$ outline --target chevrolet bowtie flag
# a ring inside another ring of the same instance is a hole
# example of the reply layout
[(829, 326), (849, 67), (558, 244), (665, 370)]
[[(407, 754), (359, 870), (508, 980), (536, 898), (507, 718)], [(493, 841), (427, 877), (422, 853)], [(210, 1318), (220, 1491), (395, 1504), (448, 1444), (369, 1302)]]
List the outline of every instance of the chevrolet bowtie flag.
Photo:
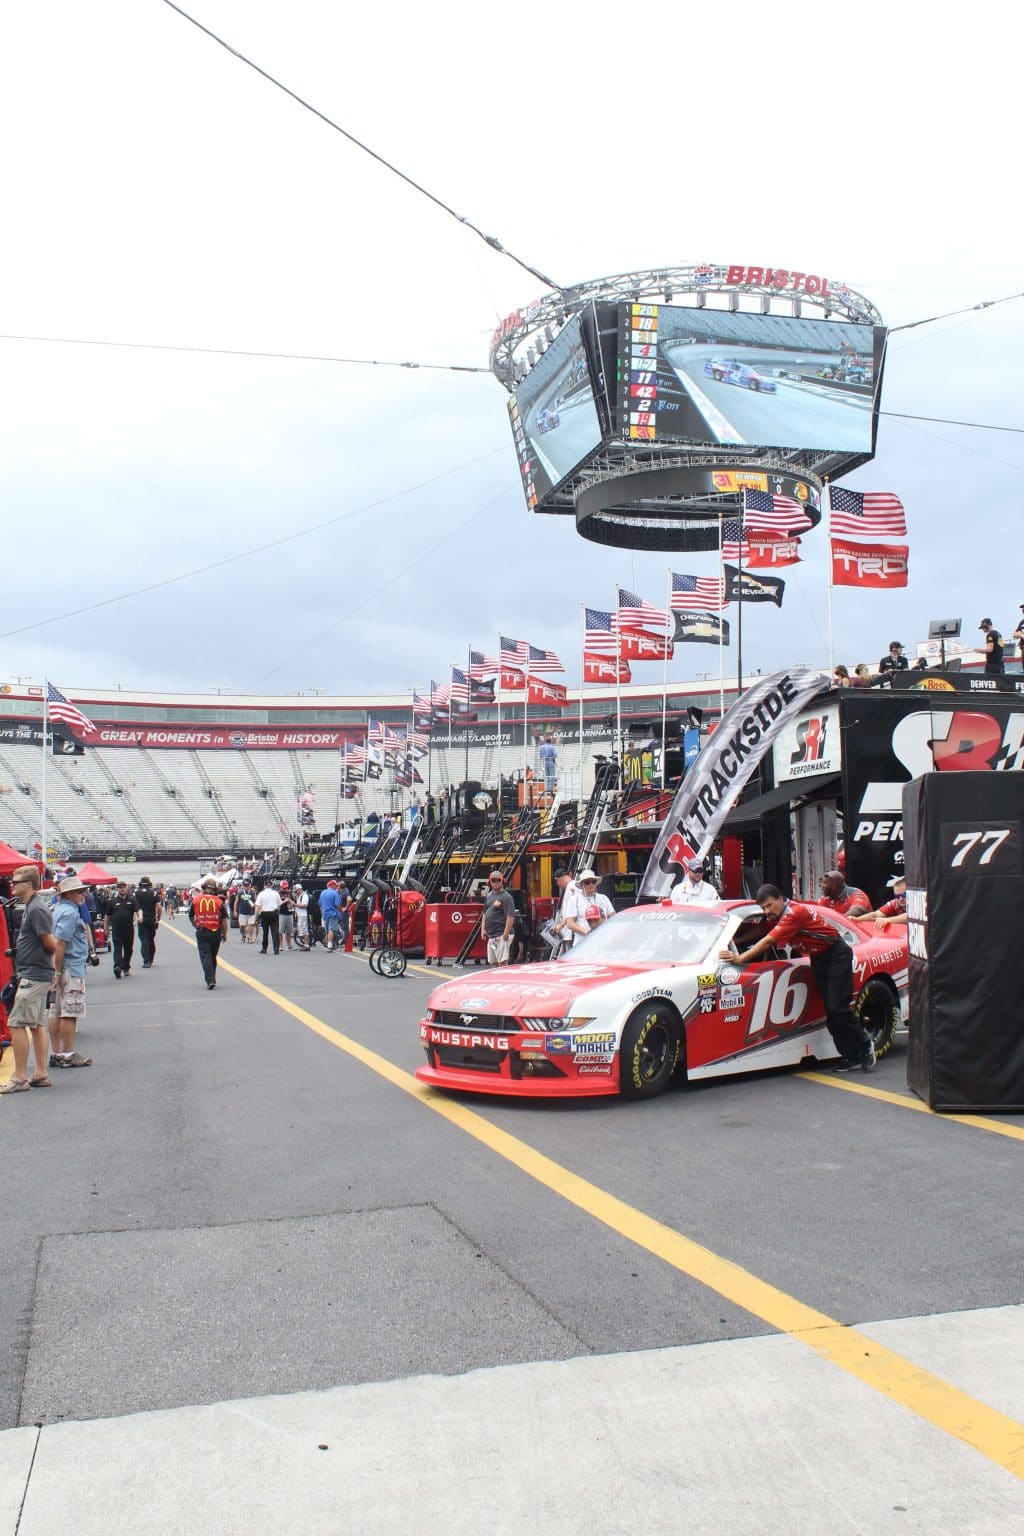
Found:
[(829, 687), (829, 678), (822, 672), (794, 669), (758, 679), (730, 708), (683, 779), (642, 879), (641, 894), (657, 899), (666, 898), (685, 872), (684, 861), (706, 857), (749, 778), (780, 732), (816, 694)]
[(786, 583), (780, 578), (764, 576), (725, 563), (724, 568), (728, 601), (741, 600), (746, 603), (772, 603), (781, 608)]

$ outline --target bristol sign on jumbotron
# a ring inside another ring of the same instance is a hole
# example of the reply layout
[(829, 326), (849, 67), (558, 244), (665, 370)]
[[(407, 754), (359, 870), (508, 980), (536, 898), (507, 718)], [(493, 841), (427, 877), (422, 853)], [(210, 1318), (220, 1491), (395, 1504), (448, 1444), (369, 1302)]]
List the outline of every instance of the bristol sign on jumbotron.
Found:
[(840, 301), (850, 293), (846, 285), (833, 282), (832, 288), (828, 278), (795, 270), (769, 267), (732, 265), (726, 269), (724, 281), (726, 286), (754, 286), (775, 289), (779, 291), (801, 292), (820, 299), (833, 297)]

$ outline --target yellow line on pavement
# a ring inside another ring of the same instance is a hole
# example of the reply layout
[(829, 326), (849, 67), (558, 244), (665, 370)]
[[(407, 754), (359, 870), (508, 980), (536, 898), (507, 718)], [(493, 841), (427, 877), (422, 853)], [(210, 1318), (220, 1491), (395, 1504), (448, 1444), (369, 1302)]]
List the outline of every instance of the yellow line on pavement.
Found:
[(220, 967), (323, 1038), (600, 1223), (757, 1318), (802, 1343), (829, 1362), (878, 1391), (881, 1395), (968, 1445), (988, 1459), (1024, 1480), (1024, 1426), (853, 1329), (805, 1304), (594, 1185), (498, 1127), (474, 1111), (419, 1082), (414, 1076), (342, 1033), (256, 979), (221, 960)]
[(797, 1079), (812, 1082), (929, 1115), (944, 1121), (950, 1121), (1014, 1139), (1024, 1141), (1024, 1127), (1009, 1125), (986, 1116), (952, 1113), (938, 1114), (922, 1101), (909, 1096), (880, 1089), (864, 1084), (810, 1071), (803, 1071), (796, 1074)]

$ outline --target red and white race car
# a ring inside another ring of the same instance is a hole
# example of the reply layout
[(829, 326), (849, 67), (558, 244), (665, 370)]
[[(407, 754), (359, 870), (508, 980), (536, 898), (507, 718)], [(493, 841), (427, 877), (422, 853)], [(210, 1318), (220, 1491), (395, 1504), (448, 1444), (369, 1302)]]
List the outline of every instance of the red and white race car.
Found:
[[(479, 972), (447, 981), (433, 991), (418, 1031), (428, 1062), (415, 1073), (422, 1082), (448, 1089), (510, 1095), (653, 1097), (678, 1073), (693, 1080), (837, 1057), (808, 961), (779, 950), (741, 968), (717, 957), (721, 949), (732, 946), (738, 953), (765, 934), (767, 921), (757, 905), (746, 899), (702, 907), (648, 905), (622, 911), (582, 940), (565, 958), (552, 962)], [(872, 1035), (878, 1057), (888, 1051), (907, 1010), (908, 960), (906, 931), (883, 933), (825, 908), (820, 909), (854, 951), (854, 1007), (861, 1022)]]

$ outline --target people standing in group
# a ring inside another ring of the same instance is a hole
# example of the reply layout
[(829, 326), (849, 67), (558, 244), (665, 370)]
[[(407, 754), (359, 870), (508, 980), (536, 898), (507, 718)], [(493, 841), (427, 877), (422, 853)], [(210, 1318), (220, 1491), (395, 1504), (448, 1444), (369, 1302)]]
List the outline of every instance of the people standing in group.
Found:
[(320, 894), (319, 905), (325, 936), (325, 946), (328, 951), (333, 950), (340, 931), (340, 915), (341, 905), (337, 880), (331, 879)]
[(879, 673), (883, 676), (899, 671), (909, 670), (909, 663), (907, 658), (903, 653), (902, 642), (894, 641), (890, 643), (887, 655), (882, 657), (879, 663)]
[(287, 950), (292, 950), (295, 931), (295, 900), (288, 880), (281, 880), (279, 889), (280, 905), (279, 911), (280, 935)]
[(871, 905), (869, 897), (860, 889), (847, 885), (844, 874), (837, 869), (830, 869), (823, 874), (820, 881), (822, 892), (820, 904), (852, 918), (860, 918), (869, 912)]
[(338, 886), (339, 910), (339, 944), (342, 948), (347, 945), (349, 931), (353, 916), (354, 902), (347, 884), (343, 877)]
[(486, 944), (488, 965), (501, 966), (509, 964), (511, 943), (516, 919), (516, 910), (513, 898), (505, 888), (503, 873), (493, 869), (488, 876), (488, 890), (484, 898), (480, 929), (480, 937)]
[(868, 667), (865, 663), (858, 663), (854, 669), (854, 672), (850, 679), (850, 683), (851, 687), (869, 688), (872, 682), (872, 676)]
[(994, 627), (990, 618), (983, 618), (979, 625), (979, 629), (985, 635), (985, 666), (984, 670), (986, 675), (1002, 675), (1005, 669), (1003, 640), (999, 631)]
[(308, 950), (309, 946), (309, 896), (301, 882), (296, 882), (294, 890), (295, 922), (295, 932), (296, 944), (299, 949)]
[(49, 1016), (50, 1047), (49, 1062), (50, 1067), (75, 1068), (91, 1066), (92, 1060), (75, 1049), (78, 1023), (86, 1014), (85, 975), (91, 949), (87, 924), (84, 919), (85, 887), (79, 876), (71, 876), (60, 882), (58, 889), (60, 898), (52, 912), (53, 933), (57, 943), (53, 956), (54, 984)]
[(586, 902), (578, 885), (566, 867), (555, 870), (555, 880), (560, 896), (560, 901), (556, 916), (551, 925), (551, 930), (565, 943), (573, 946), (590, 931), (585, 918)]
[(142, 876), (137, 884), (135, 896), (138, 910), (137, 922), (143, 969), (150, 968), (154, 962), (156, 947), (156, 933), (162, 914), (162, 906), (157, 893), (148, 876)]
[(253, 945), (255, 941), (257, 920), (256, 913), (256, 895), (250, 879), (247, 875), (234, 893), (232, 905), (232, 914), (238, 923), (240, 939), (243, 944)]
[(217, 983), (217, 965), (220, 946), (227, 937), (229, 925), (228, 905), (218, 887), (217, 881), (211, 876), (204, 879), (200, 891), (193, 896), (190, 911), (190, 919), (195, 930), (197, 947), (207, 989), (213, 991)]
[(269, 881), (259, 892), (256, 898), (255, 908), (262, 932), (262, 942), (260, 953), (265, 955), (268, 951), (268, 940), (272, 941), (273, 952), (276, 956), (280, 950), (280, 894)]
[[(10, 881), (14, 898), (25, 905), (15, 948), (15, 966), (18, 979), (17, 993), (8, 1017), (14, 1060), (13, 1076), (0, 1090), (4, 1096), (26, 1091), (35, 1086), (50, 1086), (48, 1067), (50, 1043), (47, 1030), (47, 999), (54, 980), (53, 958), (57, 950), (50, 907), (40, 892), (40, 875), (36, 865), (27, 865), (14, 870)], [(31, 1035), (35, 1072), (28, 1077), (29, 1039)]]
[(138, 906), (125, 881), (118, 881), (116, 891), (110, 903), (109, 917), (113, 972), (115, 979), (129, 976), (134, 946), (134, 927)]
[(826, 1011), (827, 1026), (840, 1059), (833, 1070), (843, 1073), (874, 1068), (876, 1059), (872, 1038), (855, 1017), (852, 1006), (853, 982), (853, 952), (834, 925), (819, 912), (800, 902), (788, 900), (777, 887), (766, 883), (758, 889), (755, 899), (772, 926), (764, 936), (738, 955), (733, 949), (720, 949), (719, 956), (738, 966), (745, 966), (776, 945), (790, 945), (791, 952), (808, 955), (812, 975)]
[(717, 889), (704, 879), (705, 865), (701, 859), (684, 860), (684, 877), (670, 891), (670, 900), (673, 904), (710, 905), (716, 904), (721, 898)]

